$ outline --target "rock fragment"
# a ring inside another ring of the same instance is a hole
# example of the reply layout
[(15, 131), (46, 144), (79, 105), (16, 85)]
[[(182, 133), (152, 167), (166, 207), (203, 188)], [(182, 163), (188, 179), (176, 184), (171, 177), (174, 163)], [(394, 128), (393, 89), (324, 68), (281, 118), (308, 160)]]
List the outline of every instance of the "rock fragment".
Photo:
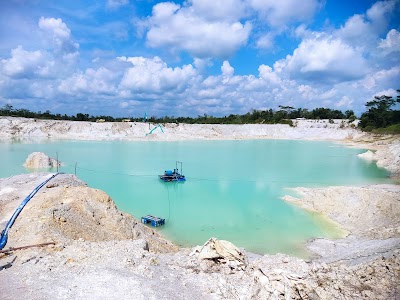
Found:
[(45, 153), (41, 152), (32, 152), (28, 157), (23, 165), (25, 167), (31, 169), (40, 169), (44, 168), (46, 169), (50, 168), (54, 168), (58, 166), (61, 166), (61, 163), (53, 158), (49, 157)]

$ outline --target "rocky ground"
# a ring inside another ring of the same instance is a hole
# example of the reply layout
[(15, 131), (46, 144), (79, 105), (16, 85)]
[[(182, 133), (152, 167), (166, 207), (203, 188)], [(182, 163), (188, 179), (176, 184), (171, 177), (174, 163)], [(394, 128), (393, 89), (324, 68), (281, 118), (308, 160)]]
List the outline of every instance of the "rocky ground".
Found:
[(325, 214), (342, 226), (346, 230), (356, 236), (372, 239), (385, 239), (397, 236), (400, 236), (400, 185), (368, 185), (370, 186), (348, 187), (337, 187), (315, 188), (311, 189), (307, 188), (293, 188), (301, 197), (284, 196), (284, 200), (294, 203), (299, 206), (312, 211)]
[[(332, 187), (320, 189), (297, 188), (298, 197), (288, 196), (284, 200), (325, 215), (349, 232), (349, 237), (338, 240), (315, 239), (307, 245), (314, 255), (308, 261), (280, 254), (260, 256), (239, 249), (227, 242), (211, 239), (202, 246), (191, 249), (180, 249), (129, 215), (120, 212), (107, 194), (91, 188), (74, 176), (64, 174), (58, 176), (41, 189), (28, 204), (10, 231), (6, 249), (52, 242), (48, 245), (0, 253), (0, 299), (310, 299), (400, 299), (400, 189), (398, 185), (376, 185), (360, 187)], [(165, 124), (163, 133), (158, 130), (146, 136), (151, 125), (140, 123), (97, 123), (54, 121), (0, 117), (0, 139), (9, 140), (43, 139), (154, 140), (278, 138), (330, 140), (371, 150), (360, 156), (389, 170), (394, 178), (400, 178), (400, 139), (395, 136), (374, 136), (357, 131), (348, 123), (337, 119), (333, 125), (327, 121), (297, 120), (295, 128), (284, 125), (199, 125)], [(49, 177), (47, 173), (35, 173), (0, 179), (0, 228), (3, 228), (17, 206), (40, 182)], [(37, 165), (50, 162), (46, 159), (31, 159)]]

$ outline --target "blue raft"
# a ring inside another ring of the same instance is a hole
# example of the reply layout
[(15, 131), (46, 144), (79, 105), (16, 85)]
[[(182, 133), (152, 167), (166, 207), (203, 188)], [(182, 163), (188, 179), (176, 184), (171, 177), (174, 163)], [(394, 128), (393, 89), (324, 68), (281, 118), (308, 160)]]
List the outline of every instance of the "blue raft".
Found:
[(141, 218), (141, 222), (144, 224), (151, 223), (151, 224), (153, 227), (157, 227), (165, 224), (165, 219), (164, 219), (150, 215), (146, 215), (146, 216)]

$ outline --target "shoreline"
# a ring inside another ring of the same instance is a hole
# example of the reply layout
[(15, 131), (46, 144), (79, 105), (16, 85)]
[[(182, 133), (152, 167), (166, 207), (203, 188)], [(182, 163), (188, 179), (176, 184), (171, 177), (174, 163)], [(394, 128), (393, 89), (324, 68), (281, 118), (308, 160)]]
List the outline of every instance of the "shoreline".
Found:
[[(159, 130), (149, 135), (149, 128), (153, 126), (148, 123), (134, 123), (129, 122), (99, 123), (76, 121), (41, 120), (10, 117), (0, 117), (0, 140), (4, 142), (15, 140), (19, 142), (30, 141), (72, 140), (109, 141), (190, 141), (213, 140), (257, 140), (262, 139), (322, 141), (327, 141), (350, 147), (355, 147), (378, 152), (370, 159), (377, 161), (379, 166), (386, 168), (395, 175), (400, 175), (400, 136), (369, 134), (353, 128), (355, 124), (340, 120), (333, 120), (333, 124), (326, 120), (295, 120), (296, 126), (292, 127), (282, 124), (243, 124), (239, 125), (217, 124), (164, 124), (163, 133)], [(396, 149), (387, 149), (391, 147)]]
[[(200, 261), (189, 255), (190, 249), (179, 249), (164, 238), (146, 229), (139, 223), (121, 212), (123, 222), (134, 225), (136, 233), (131, 233), (129, 229), (115, 229), (112, 220), (118, 215), (111, 215), (107, 226), (118, 232), (125, 230), (120, 241), (114, 239), (105, 234), (106, 239), (101, 235), (93, 242), (82, 234), (73, 233), (79, 229), (74, 228), (56, 236), (63, 242), (54, 248), (46, 249), (25, 250), (18, 263), (11, 263), (10, 272), (4, 269), (6, 257), (0, 255), (0, 287), (10, 283), (3, 273), (15, 276), (14, 272), (33, 275), (40, 271), (32, 264), (23, 262), (42, 255), (45, 259), (40, 259), (38, 265), (47, 268), (56, 262), (60, 263), (58, 278), (65, 281), (63, 272), (72, 272), (78, 266), (89, 276), (78, 279), (98, 288), (90, 278), (92, 267), (106, 273), (108, 264), (116, 263), (118, 272), (110, 277), (117, 276), (121, 280), (127, 266), (116, 257), (107, 256), (105, 247), (110, 247), (127, 260), (126, 251), (132, 251), (134, 265), (127, 264), (134, 274), (143, 269), (149, 270), (158, 269), (163, 275), (151, 274), (150, 279), (145, 276), (133, 279), (149, 288), (144, 279), (148, 279), (155, 284), (154, 278), (165, 282), (168, 272), (172, 272), (176, 278), (185, 278), (186, 286), (176, 279), (167, 279), (171, 287), (178, 285), (196, 299), (211, 298), (226, 298), (232, 288), (245, 299), (262, 295), (286, 295), (288, 287), (301, 295), (300, 288), (307, 296), (315, 293), (323, 298), (338, 298), (341, 294), (330, 283), (335, 280), (341, 282), (348, 297), (368, 298), (384, 294), (390, 299), (399, 292), (396, 284), (400, 279), (395, 276), (393, 285), (390, 273), (386, 269), (388, 265), (395, 270), (400, 267), (400, 209), (399, 202), (400, 188), (399, 184), (383, 185), (372, 184), (364, 186), (334, 186), (308, 189), (299, 187), (293, 189), (303, 197), (284, 196), (282, 201), (288, 201), (302, 208), (320, 214), (349, 232), (348, 236), (339, 240), (314, 239), (307, 243), (307, 248), (315, 254), (309, 262), (286, 255), (258, 255), (247, 253), (249, 260), (247, 268), (243, 271), (226, 270), (223, 265), (213, 266), (211, 271), (204, 267)], [(318, 123), (312, 121), (293, 128), (286, 125), (209, 125), (187, 126), (190, 130), (199, 129), (203, 132), (200, 140), (287, 139), (329, 141), (345, 146), (374, 150), (367, 158), (390, 171), (394, 179), (398, 179), (400, 172), (400, 141), (398, 137), (377, 137), (349, 128), (340, 129), (338, 122), (325, 128), (326, 123), (320, 123), (318, 128), (307, 126)], [(63, 126), (55, 129), (59, 124), (46, 121), (42, 123), (48, 126), (47, 133), (34, 126), (41, 122), (14, 120), (10, 122), (19, 128), (11, 136), (12, 126), (4, 128), (0, 136), (1, 141), (13, 138), (59, 140), (56, 135), (64, 137), (69, 135), (61, 132), (66, 121), (61, 121)], [(70, 199), (71, 208), (66, 210), (62, 201), (57, 211), (58, 216), (53, 222), (61, 229), (67, 225), (71, 211), (75, 211), (75, 224), (83, 224), (94, 217), (96, 221), (88, 229), (103, 221), (100, 217), (105, 211), (92, 201), (78, 205)], [(187, 135), (176, 131), (153, 135), (135, 140), (110, 138), (113, 133), (111, 122), (104, 131), (98, 129), (86, 131), (99, 137), (105, 132), (106, 141), (172, 141), (188, 140)], [(79, 193), (92, 195), (91, 189), (82, 187), (82, 183), (70, 178), (54, 189), (47, 190), (38, 201), (44, 201), (50, 196), (63, 195), (63, 199), (78, 188)], [(14, 194), (17, 187), (1, 185), (6, 180), (28, 181), (36, 174), (25, 174), (0, 180), (0, 195)], [(5, 202), (0, 199), (0, 217), (19, 202), (15, 194)], [(19, 287), (25, 296), (30, 295), (32, 299), (41, 299), (46, 293), (46, 288), (42, 286), (43, 292), (36, 294), (25, 287), (30, 285), (19, 281)], [(35, 238), (22, 229), (18, 229), (19, 241), (13, 247), (28, 241), (22, 234)], [(368, 286), (371, 293), (361, 290), (355, 294), (351, 285)], [(15, 296), (18, 290), (0, 288), (0, 294)], [(378, 283), (380, 278), (368, 276), (369, 268), (386, 280), (385, 284)], [(76, 282), (71, 276), (66, 279), (79, 287), (81, 295), (85, 295), (85, 287)], [(232, 287), (230, 282), (245, 284), (249, 289), (243, 291)], [(86, 253), (96, 258), (78, 262), (79, 253)], [(40, 215), (50, 204), (43, 204), (37, 212), (32, 205), (32, 213)], [(223, 277), (224, 283), (209, 284), (214, 276)], [(319, 290), (321, 275), (326, 277), (326, 286)], [(141, 127), (134, 134), (144, 134), (143, 125), (126, 124)], [(112, 200), (98, 200), (112, 209)], [(114, 134), (121, 136), (119, 128), (127, 123), (115, 126)], [(244, 139), (239, 136), (237, 128), (248, 133)], [(180, 297), (169, 289), (167, 293), (172, 298)], [(360, 273), (366, 274), (368, 281), (358, 278)], [(144, 290), (133, 288), (141, 295), (147, 295)], [(36, 242), (47, 242), (45, 236), (41, 236)], [(276, 271), (276, 264), (280, 264), (284, 271)], [(71, 263), (62, 263), (69, 260), (68, 256), (75, 257)], [(210, 134), (217, 129), (223, 130), (217, 134)], [(254, 130), (261, 128), (265, 136)], [(4, 126), (4, 119), (11, 119), (2, 117), (0, 125)], [(42, 220), (35, 230), (44, 226)], [(69, 300), (78, 295), (71, 292)], [(50, 225), (46, 230), (53, 235)], [(154, 289), (149, 295), (158, 295)], [(123, 286), (120, 290), (127, 291), (128, 287)], [(100, 195), (93, 198), (106, 199)], [(347, 286), (352, 279), (357, 281)], [(197, 271), (188, 273), (189, 268)], [(159, 286), (160, 290), (166, 291), (164, 287)], [(350, 279), (345, 279), (350, 271)], [(46, 271), (49, 279), (52, 275)], [(56, 280), (53, 284), (61, 284)], [(326, 134), (327, 130), (333, 134)], [(227, 139), (227, 132), (231, 132)]]
[[(173, 142), (177, 141), (230, 140), (261, 140), (265, 139), (288, 140), (323, 141), (330, 142), (346, 147), (353, 147), (366, 150), (371, 153), (362, 153), (359, 157), (376, 164), (388, 171), (396, 186), (400, 176), (400, 138), (395, 136), (382, 136), (369, 134), (355, 129), (349, 123), (342, 120), (334, 120), (333, 123), (326, 120), (296, 120), (297, 127), (280, 124), (244, 124), (238, 125), (216, 124), (164, 124), (164, 131), (145, 136), (146, 128), (152, 126), (146, 123), (116, 122), (95, 123), (76, 121), (41, 120), (7, 117), (0, 117), (0, 125), (6, 125), (0, 136), (4, 142), (11, 139), (52, 141), (75, 140), (70, 138), (75, 134), (74, 130), (78, 128), (83, 132), (77, 140), (86, 141), (148, 141)], [(326, 212), (322, 210), (318, 211), (306, 206), (300, 200), (294, 201), (294, 197), (286, 196), (281, 198), (311, 212), (316, 212), (333, 224), (338, 224), (337, 228), (342, 228), (346, 231), (351, 232)], [(339, 189), (357, 188), (361, 186), (344, 186)], [(316, 192), (321, 188), (308, 189), (309, 193)], [(195, 138), (194, 132), (202, 133)], [(324, 189), (336, 188), (334, 186), (328, 186)], [(301, 186), (292, 190), (302, 190)], [(326, 131), (335, 133), (326, 135)], [(190, 132), (189, 137), (185, 132)]]
[[(400, 270), (400, 241), (399, 232), (389, 232), (392, 236), (383, 236), (378, 230), (373, 237), (351, 235), (340, 240), (315, 239), (309, 243), (309, 248), (315, 255), (310, 261), (283, 254), (269, 255), (259, 255), (240, 250), (245, 257), (245, 266), (235, 260), (221, 263), (217, 260), (202, 259), (196, 252), (203, 247), (178, 248), (150, 228), (146, 227), (129, 215), (118, 210), (112, 200), (102, 191), (90, 188), (73, 175), (63, 174), (48, 185), (26, 207), (12, 229), (9, 239), (9, 246), (15, 247), (50, 242), (55, 242), (54, 246), (27, 249), (0, 255), (0, 292), (7, 299), (41, 299), (50, 297), (54, 299), (102, 298), (97, 289), (104, 290), (104, 281), (123, 282), (122, 286), (111, 284), (106, 290), (111, 299), (125, 299), (133, 291), (135, 295), (154, 297), (163, 295), (169, 299), (231, 299), (233, 294), (245, 299), (277, 297), (279, 300), (294, 294), (294, 299), (303, 299), (307, 296), (316, 295), (322, 299), (343, 297), (365, 299), (375, 298), (396, 299), (400, 272), (393, 277), (393, 271)], [(30, 189), (47, 177), (49, 173), (32, 173), (0, 179), (0, 217), (0, 225), (6, 220)], [(395, 185), (397, 195), (400, 187)], [(326, 193), (322, 187), (320, 193)], [(332, 198), (326, 195), (326, 200)]]
[[(308, 249), (317, 255), (315, 259), (321, 261), (332, 261), (332, 257), (336, 256), (336, 260), (345, 259), (349, 257), (355, 256), (355, 252), (360, 251), (361, 245), (369, 240), (369, 246), (368, 255), (374, 255), (382, 252), (381, 248), (386, 244), (386, 241), (392, 241), (391, 246), (385, 250), (389, 251), (393, 248), (400, 249), (400, 186), (391, 184), (374, 184), (356, 187), (352, 186), (341, 186), (317, 188), (302, 188), (300, 187), (291, 189), (300, 195), (296, 197), (290, 196), (286, 196), (282, 197), (283, 200), (296, 205), (308, 211), (317, 213), (325, 216), (340, 226), (340, 228), (348, 232), (347, 237), (336, 239), (312, 239), (307, 245)], [(348, 249), (340, 254), (335, 254), (335, 248), (340, 248), (344, 243)]]
[[(388, 171), (395, 185), (400, 178), (400, 137), (392, 136), (378, 136), (355, 130), (351, 124), (342, 120), (334, 120), (333, 123), (326, 120), (296, 120), (296, 127), (280, 124), (246, 124), (238, 125), (216, 124), (164, 124), (165, 131), (149, 135), (144, 134), (147, 126), (152, 126), (146, 123), (116, 122), (95, 123), (91, 122), (73, 121), (43, 120), (29, 119), (10, 117), (0, 117), (0, 124), (5, 129), (0, 132), (0, 139), (4, 141), (11, 141), (9, 139), (55, 141), (72, 140), (77, 128), (82, 131), (77, 140), (86, 141), (158, 141), (162, 142), (177, 141), (228, 140), (261, 140), (265, 139), (288, 140), (323, 141), (331, 142), (343, 146), (364, 149), (371, 153), (362, 153), (359, 157), (376, 164)], [(306, 207), (299, 201), (293, 201), (293, 197), (284, 196), (282, 200), (291, 202), (300, 207), (313, 211), (310, 207)], [(324, 211), (315, 211), (330, 221), (342, 225), (331, 217)], [(340, 189), (356, 188), (359, 186), (347, 186)], [(195, 139), (195, 132), (201, 132)], [(302, 190), (300, 186), (292, 190)], [(325, 189), (334, 188), (334, 186), (329, 186)], [(317, 191), (321, 188), (309, 189)], [(326, 134), (327, 131), (335, 134)]]

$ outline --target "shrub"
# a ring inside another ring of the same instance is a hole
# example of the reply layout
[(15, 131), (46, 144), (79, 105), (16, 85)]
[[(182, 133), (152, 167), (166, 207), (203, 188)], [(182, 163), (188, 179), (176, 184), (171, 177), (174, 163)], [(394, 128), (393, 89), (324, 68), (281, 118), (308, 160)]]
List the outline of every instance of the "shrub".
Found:
[(279, 124), (286, 124), (292, 127), (294, 127), (293, 121), (290, 119), (281, 119), (283, 120), (279, 120), (278, 123)]
[(349, 120), (350, 123), (354, 122), (356, 120), (356, 116), (355, 115), (351, 115), (348, 120)]
[(396, 124), (389, 126), (385, 128), (381, 128), (373, 129), (372, 131), (373, 133), (384, 134), (400, 134), (400, 123), (399, 123), (397, 124)]
[(367, 132), (373, 132), (371, 131), (375, 128), (373, 126), (369, 125), (361, 129), (364, 131)]

